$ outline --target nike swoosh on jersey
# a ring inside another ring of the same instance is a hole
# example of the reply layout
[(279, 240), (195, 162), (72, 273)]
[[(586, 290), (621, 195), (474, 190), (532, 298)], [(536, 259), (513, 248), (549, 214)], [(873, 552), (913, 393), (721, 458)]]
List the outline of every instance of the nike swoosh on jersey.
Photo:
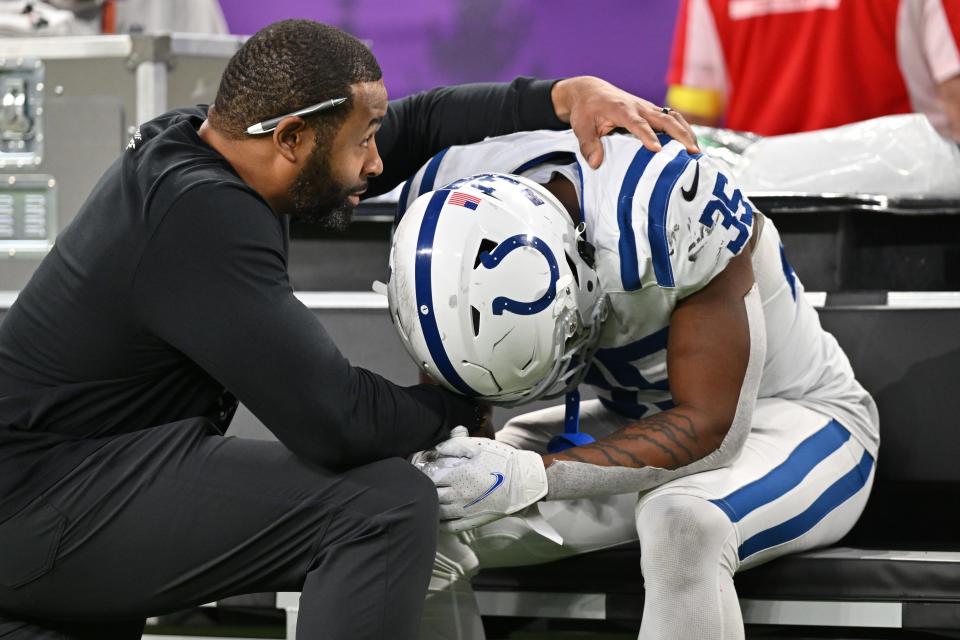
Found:
[(464, 506), (465, 509), (470, 507), (478, 503), (486, 498), (504, 482), (504, 474), (497, 472), (493, 472), (490, 474), (496, 477), (495, 481), (489, 489), (480, 496)]
[(694, 178), (689, 190), (681, 188), (681, 194), (684, 199), (689, 202), (692, 202), (696, 196), (698, 187), (700, 167), (698, 161), (696, 165)]

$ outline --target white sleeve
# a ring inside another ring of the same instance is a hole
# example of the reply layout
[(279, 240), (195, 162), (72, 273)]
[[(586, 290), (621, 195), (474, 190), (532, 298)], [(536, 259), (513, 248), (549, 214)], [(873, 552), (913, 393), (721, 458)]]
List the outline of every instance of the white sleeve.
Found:
[[(664, 232), (661, 240), (669, 253), (673, 284), (679, 291), (681, 298), (691, 294), (705, 286), (726, 267), (727, 263), (747, 246), (753, 230), (754, 208), (738, 187), (731, 174), (714, 161), (704, 156), (696, 156), (686, 162), (670, 192)], [(675, 162), (683, 162), (679, 154)], [(662, 252), (662, 247), (652, 253)]]
[(747, 245), (753, 225), (753, 207), (738, 188), (730, 175), (711, 159), (700, 154), (689, 155), (677, 141), (669, 141), (661, 152), (653, 154), (634, 141), (607, 157), (609, 163), (608, 176), (598, 176), (608, 184), (608, 191), (615, 199), (616, 214), (609, 216), (607, 244), (616, 244), (619, 250), (620, 278), (624, 291), (636, 291), (653, 286), (676, 290), (680, 298), (699, 290), (724, 268)]

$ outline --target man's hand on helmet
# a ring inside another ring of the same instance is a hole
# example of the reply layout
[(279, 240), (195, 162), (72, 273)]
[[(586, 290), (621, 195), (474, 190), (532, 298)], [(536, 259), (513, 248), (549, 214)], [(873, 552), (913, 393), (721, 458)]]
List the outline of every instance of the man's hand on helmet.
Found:
[(546, 474), (541, 456), (534, 452), (518, 450), (508, 445), (485, 438), (468, 437), (464, 428), (458, 426), (448, 440), (442, 442), (433, 450), (416, 454), (411, 462), (432, 479), (438, 490), (441, 526), (444, 530), (456, 533), (480, 526), (525, 509), (545, 496), (547, 491)]

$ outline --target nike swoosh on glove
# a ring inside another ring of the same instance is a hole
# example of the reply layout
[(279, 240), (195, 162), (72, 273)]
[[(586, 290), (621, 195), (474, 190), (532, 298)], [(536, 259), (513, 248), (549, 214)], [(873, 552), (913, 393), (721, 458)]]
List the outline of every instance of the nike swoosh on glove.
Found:
[(432, 479), (438, 490), (441, 526), (444, 530), (455, 533), (472, 529), (525, 509), (545, 496), (547, 492), (547, 479), (541, 456), (535, 452), (519, 450), (494, 440), (466, 436), (465, 430), (455, 429), (450, 439), (440, 443), (428, 457), (433, 460), (420, 459), (417, 466)]

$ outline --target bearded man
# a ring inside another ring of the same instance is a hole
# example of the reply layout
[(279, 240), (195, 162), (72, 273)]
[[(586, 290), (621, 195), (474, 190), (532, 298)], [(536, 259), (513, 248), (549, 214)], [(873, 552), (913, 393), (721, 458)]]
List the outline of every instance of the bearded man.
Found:
[[(482, 413), (473, 402), (431, 385), (400, 387), (345, 360), (313, 314), (294, 297), (287, 273), (289, 216), (309, 216), (328, 226), (343, 227), (362, 195), (386, 192), (442, 148), (524, 128), (575, 126), (596, 163), (603, 156), (597, 135), (625, 126), (658, 148), (651, 124), (694, 142), (685, 122), (592, 77), (551, 83), (521, 78), (509, 84), (440, 89), (389, 103), (375, 56), (354, 37), (320, 23), (300, 20), (272, 24), (251, 38), (227, 64), (213, 107), (177, 109), (142, 125), (123, 155), (111, 166), (20, 295), (0, 328), (0, 638), (139, 638), (146, 617), (246, 592), (301, 591), (299, 638), (415, 638), (436, 544), (437, 500), (431, 482), (400, 457), (435, 445), (458, 423), (477, 429)], [(272, 443), (223, 437), (239, 398), (280, 440)]]

